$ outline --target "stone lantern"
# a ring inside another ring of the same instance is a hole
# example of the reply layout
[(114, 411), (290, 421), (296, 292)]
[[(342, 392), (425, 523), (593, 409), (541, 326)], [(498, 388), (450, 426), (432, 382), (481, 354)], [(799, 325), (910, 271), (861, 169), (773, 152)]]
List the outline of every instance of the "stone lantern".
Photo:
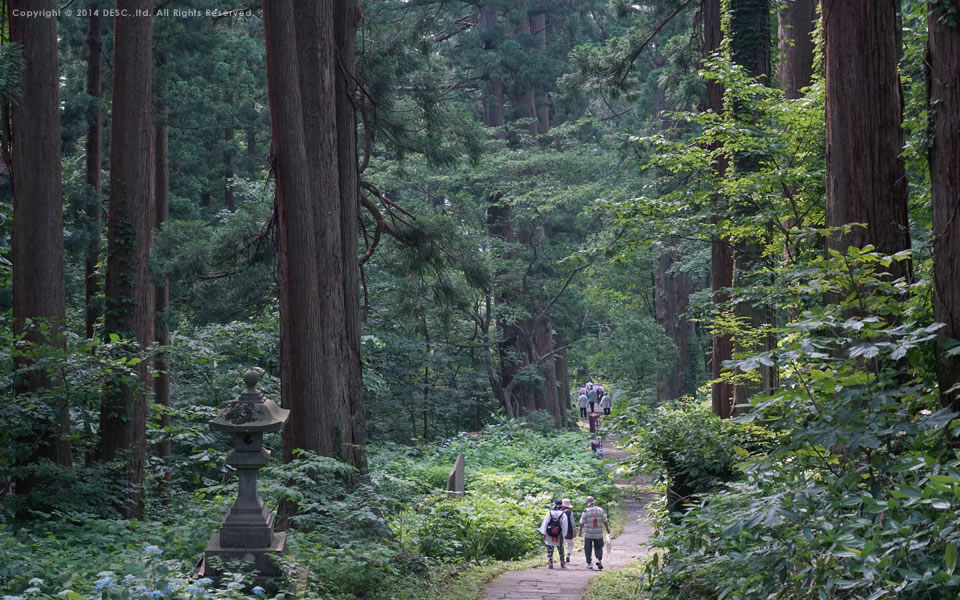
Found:
[(209, 559), (215, 555), (226, 561), (243, 561), (266, 577), (281, 575), (280, 571), (269, 558), (269, 554), (280, 555), (285, 550), (286, 532), (275, 533), (273, 529), (273, 517), (257, 494), (257, 471), (269, 461), (271, 452), (263, 448), (263, 433), (280, 431), (289, 417), (289, 410), (280, 408), (255, 388), (260, 376), (252, 368), (242, 376), (246, 388), (237, 399), (226, 406), (209, 424), (210, 430), (230, 433), (233, 437), (233, 449), (227, 454), (226, 463), (236, 468), (239, 481), (238, 497), (221, 524), (219, 532), (213, 534), (208, 543), (205, 554), (204, 565), (206, 574), (211, 575)]

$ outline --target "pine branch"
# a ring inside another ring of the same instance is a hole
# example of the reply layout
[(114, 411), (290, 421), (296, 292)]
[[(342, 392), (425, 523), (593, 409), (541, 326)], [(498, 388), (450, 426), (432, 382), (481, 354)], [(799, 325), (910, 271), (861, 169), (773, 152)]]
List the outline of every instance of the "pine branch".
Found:
[(653, 32), (636, 48), (632, 51), (609, 72), (609, 75), (616, 77), (617, 81), (617, 85), (622, 85), (633, 64), (643, 51), (660, 31), (678, 14), (690, 4), (692, 0), (686, 0), (654, 28)]

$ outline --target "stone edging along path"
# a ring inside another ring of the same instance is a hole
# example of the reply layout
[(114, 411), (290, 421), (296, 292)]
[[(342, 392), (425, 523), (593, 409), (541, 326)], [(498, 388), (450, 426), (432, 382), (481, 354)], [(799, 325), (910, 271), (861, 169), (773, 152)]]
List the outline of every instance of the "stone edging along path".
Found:
[[(562, 570), (557, 563), (552, 571), (544, 565), (533, 569), (505, 573), (492, 581), (483, 592), (482, 600), (581, 600), (591, 578), (597, 575), (598, 571), (586, 569), (584, 553), (580, 550), (573, 553), (570, 566)], [(649, 480), (643, 476), (630, 481), (617, 483), (617, 487), (636, 491), (625, 495), (625, 520), (623, 533), (612, 540), (610, 553), (605, 547), (603, 563), (606, 570), (621, 568), (631, 563), (634, 559), (646, 555), (649, 550), (645, 544), (654, 531), (647, 519), (646, 505), (653, 495), (643, 492), (649, 488)], [(628, 456), (625, 451), (611, 447), (605, 451), (605, 459), (615, 461)], [(612, 446), (616, 439), (611, 436), (604, 441)]]

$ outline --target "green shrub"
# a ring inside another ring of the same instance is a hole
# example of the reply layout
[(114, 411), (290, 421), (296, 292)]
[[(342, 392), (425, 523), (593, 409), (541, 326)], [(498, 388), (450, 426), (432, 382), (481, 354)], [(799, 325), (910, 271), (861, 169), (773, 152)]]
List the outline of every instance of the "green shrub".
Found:
[(548, 436), (557, 432), (556, 422), (553, 416), (546, 410), (535, 410), (526, 415), (523, 419), (528, 427), (532, 430), (544, 436)]
[(537, 530), (543, 511), (539, 505), (523, 505), (496, 497), (476, 495), (468, 495), (462, 498), (445, 498), (404, 513), (394, 523), (394, 527), (407, 547), (414, 548), (417, 553), (436, 559), (466, 561), (479, 561), (485, 558), (500, 560), (515, 560), (526, 556), (540, 545), (541, 537)]
[(743, 456), (764, 453), (774, 445), (777, 437), (774, 432), (753, 424), (721, 419), (712, 413), (709, 402), (685, 400), (670, 403), (655, 409), (641, 406), (635, 408), (632, 417), (635, 427), (627, 442), (636, 453), (635, 460), (642, 470), (659, 472), (666, 479), (668, 507), (672, 512), (680, 510), (682, 506), (695, 501), (698, 496), (720, 488), (724, 484), (738, 478), (739, 472), (736, 466)]

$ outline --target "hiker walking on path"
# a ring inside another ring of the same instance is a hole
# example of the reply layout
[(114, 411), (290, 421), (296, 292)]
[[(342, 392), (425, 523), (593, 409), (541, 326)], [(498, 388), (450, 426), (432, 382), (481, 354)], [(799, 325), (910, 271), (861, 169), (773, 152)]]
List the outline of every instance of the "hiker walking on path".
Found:
[(590, 409), (591, 413), (595, 411), (595, 404), (599, 399), (597, 395), (598, 391), (596, 385), (595, 387), (592, 382), (587, 384), (587, 396)]
[(564, 547), (561, 548), (561, 556), (566, 550), (566, 564), (570, 563), (572, 551), (574, 546), (574, 539), (576, 536), (576, 529), (574, 517), (570, 500), (565, 498), (561, 503), (561, 508), (565, 518), (565, 522), (568, 526), (568, 530), (564, 537)]
[(603, 410), (604, 415), (610, 415), (612, 400), (608, 393), (604, 392), (600, 402), (600, 406)]
[(564, 539), (568, 531), (568, 521), (562, 509), (562, 504), (560, 500), (555, 500), (551, 509), (548, 510), (543, 520), (539, 530), (544, 536), (548, 560), (548, 568), (553, 570), (553, 555), (555, 547), (558, 550), (559, 560), (562, 570), (566, 568), (563, 545)]
[(587, 569), (592, 569), (592, 553), (596, 554), (596, 562), (598, 570), (603, 570), (602, 560), (604, 541), (604, 528), (609, 535), (610, 531), (607, 515), (603, 509), (595, 505), (595, 499), (589, 495), (586, 499), (587, 506), (581, 515), (579, 533), (584, 537), (584, 549)]
[(580, 414), (581, 418), (587, 418), (587, 407), (588, 399), (585, 389), (582, 389), (578, 398), (578, 405), (580, 410)]

